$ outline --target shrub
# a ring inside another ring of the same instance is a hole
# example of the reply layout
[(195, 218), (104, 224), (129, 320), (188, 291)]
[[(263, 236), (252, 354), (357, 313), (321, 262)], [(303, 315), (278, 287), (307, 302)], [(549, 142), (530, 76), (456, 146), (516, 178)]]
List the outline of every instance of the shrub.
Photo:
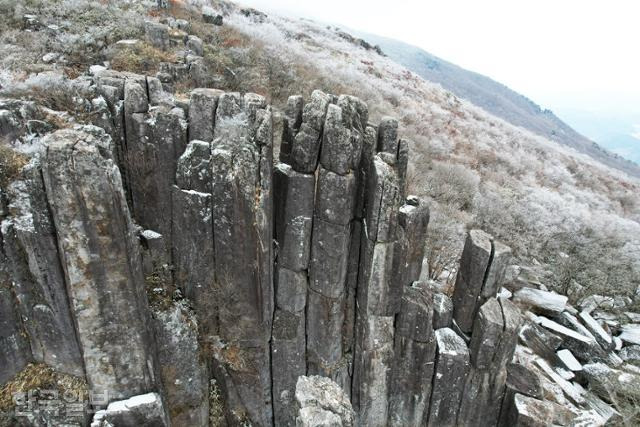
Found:
[(16, 151), (6, 143), (0, 142), (0, 188), (3, 189), (12, 181), (18, 177), (20, 170), (28, 163), (29, 158), (25, 155)]
[(126, 71), (143, 74), (152, 74), (156, 72), (161, 62), (175, 62), (177, 57), (172, 53), (163, 51), (154, 47), (147, 43), (141, 41), (129, 47), (120, 48), (114, 51), (110, 56), (110, 63), (112, 69), (120, 71)]

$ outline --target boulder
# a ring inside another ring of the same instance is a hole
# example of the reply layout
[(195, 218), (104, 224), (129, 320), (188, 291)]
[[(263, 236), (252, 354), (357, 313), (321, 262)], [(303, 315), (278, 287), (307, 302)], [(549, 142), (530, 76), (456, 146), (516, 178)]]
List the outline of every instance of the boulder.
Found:
[(219, 26), (223, 25), (223, 16), (214, 9), (208, 6), (204, 6), (202, 9), (202, 17), (205, 23), (213, 24), (214, 25)]
[(356, 425), (355, 415), (348, 398), (342, 389), (335, 383), (328, 378), (317, 376), (300, 376), (297, 381), (295, 393), (295, 398), (299, 407), (299, 412), (296, 421), (297, 427), (306, 426), (304, 427), (320, 426), (351, 427)]
[(620, 327), (621, 332), (618, 336), (621, 340), (627, 343), (631, 344), (640, 345), (640, 324), (627, 324)]

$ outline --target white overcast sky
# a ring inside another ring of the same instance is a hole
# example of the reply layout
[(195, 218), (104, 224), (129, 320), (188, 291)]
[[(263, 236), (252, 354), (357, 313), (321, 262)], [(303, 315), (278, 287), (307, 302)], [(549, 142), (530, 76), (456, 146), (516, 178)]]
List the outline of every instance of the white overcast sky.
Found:
[(640, 0), (358, 0), (335, 0), (313, 1), (291, 0), (239, 0), (243, 4), (261, 9), (309, 18), (401, 40), (418, 46), (435, 55), (463, 67), (486, 75), (529, 97), (544, 107), (554, 109), (583, 109), (597, 112), (640, 111)]

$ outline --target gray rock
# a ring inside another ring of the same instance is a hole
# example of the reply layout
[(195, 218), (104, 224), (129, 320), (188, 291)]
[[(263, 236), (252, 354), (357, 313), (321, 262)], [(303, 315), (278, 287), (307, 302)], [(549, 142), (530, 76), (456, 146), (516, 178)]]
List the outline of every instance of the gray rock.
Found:
[(307, 276), (306, 272), (295, 272), (283, 267), (278, 267), (276, 271), (276, 306), (281, 309), (293, 313), (298, 313), (304, 310), (306, 304), (307, 288)]
[(560, 295), (555, 293), (537, 289), (524, 287), (516, 291), (513, 296), (513, 301), (525, 306), (530, 307), (534, 310), (541, 313), (561, 313), (565, 309), (568, 298), (566, 296)]
[(193, 139), (187, 146), (186, 151), (178, 158), (176, 169), (176, 183), (178, 187), (184, 190), (191, 190), (204, 193), (211, 193), (211, 168), (210, 164), (211, 156), (211, 150), (210, 143)]
[(469, 370), (469, 353), (465, 342), (452, 330), (448, 328), (435, 330), (437, 349), (431, 399), (427, 426), (456, 426), (459, 406), (465, 386), (465, 379)]
[(214, 283), (215, 281), (212, 215), (211, 206), (211, 195), (207, 193), (202, 193), (192, 190), (182, 190), (174, 186), (172, 190), (173, 213), (172, 224), (174, 237), (172, 242), (175, 284), (181, 289), (185, 296), (191, 300), (198, 316), (204, 337), (218, 333), (219, 299)]
[[(148, 111), (148, 102), (146, 88), (138, 82), (130, 80), (126, 80), (124, 84), (124, 100), (125, 114), (144, 113)], [(146, 86), (146, 82), (143, 84)]]
[(340, 175), (324, 168), (320, 166), (318, 174), (316, 201), (316, 208), (315, 213), (317, 217), (327, 222), (340, 225), (348, 225), (353, 216), (356, 185), (355, 175), (351, 173), (344, 175)]
[(632, 345), (624, 347), (620, 352), (619, 355), (625, 362), (640, 364), (640, 345)]
[(605, 350), (613, 350), (615, 346), (612, 336), (606, 331), (604, 329), (597, 320), (595, 320), (587, 311), (583, 311), (579, 313), (579, 317), (587, 329), (593, 335), (600, 346)]
[(332, 298), (316, 292), (310, 288), (307, 296), (308, 300), (307, 305), (307, 369), (310, 374), (327, 376), (337, 381), (338, 368), (343, 361), (342, 341), (341, 336), (344, 319), (344, 298)]
[(161, 397), (158, 393), (153, 392), (145, 394), (134, 396), (126, 400), (117, 401), (110, 403), (107, 409), (96, 412), (91, 423), (91, 427), (108, 427), (112, 426), (125, 427), (162, 427), (170, 425), (164, 409)]
[(346, 395), (337, 384), (326, 378), (318, 376), (300, 376), (297, 381), (295, 397), (300, 409), (296, 422), (297, 427), (343, 426), (348, 427), (356, 425), (355, 414)]
[(194, 314), (182, 305), (175, 303), (166, 310), (154, 312), (154, 324), (158, 349), (158, 358), (160, 369), (160, 374), (164, 388), (166, 407), (172, 425), (198, 426), (208, 425), (209, 409), (209, 394), (208, 373), (203, 354), (198, 342), (198, 324)]
[(354, 376), (352, 394), (352, 402), (359, 416), (359, 422), (363, 425), (386, 425), (388, 420), (389, 392), (390, 380), (394, 354), (393, 342), (394, 332), (393, 327), (394, 317), (370, 315), (359, 320), (357, 334), (358, 339), (355, 356)]
[(497, 424), (501, 407), (506, 379), (506, 369), (503, 367), (489, 370), (479, 369), (471, 367), (465, 383), (464, 391), (462, 396), (458, 413), (457, 425), (466, 426), (493, 426)]
[(481, 296), (483, 300), (495, 297), (504, 281), (506, 270), (512, 258), (512, 253), (511, 248), (498, 241), (493, 241), (491, 262), (486, 274), (485, 282), (482, 289)]
[(366, 197), (366, 214), (365, 218), (367, 226), (367, 237), (373, 241), (384, 242), (395, 240), (396, 236), (397, 219), (400, 196), (397, 179), (397, 175), (392, 167), (385, 163), (379, 155), (376, 155), (371, 166)]
[(311, 257), (309, 268), (309, 285), (312, 290), (328, 297), (344, 299), (346, 288), (346, 280), (349, 244), (350, 244), (350, 225), (338, 225), (328, 222), (316, 217), (313, 222)]
[(272, 222), (273, 208), (271, 126), (271, 114), (263, 97), (253, 94), (226, 93), (220, 96), (216, 113), (212, 153), (212, 209), (214, 244), (215, 291), (219, 301), (219, 335), (225, 346), (216, 355), (216, 359), (228, 374), (228, 381), (219, 380), (226, 389), (233, 388), (241, 401), (227, 401), (230, 411), (244, 412), (252, 423), (259, 425), (269, 425), (272, 419), (271, 398), (271, 381), (269, 361), (269, 343), (273, 313), (274, 290), (273, 285)]
[(474, 324), (469, 350), (471, 362), (473, 366), (479, 369), (488, 369), (492, 367), (496, 350), (500, 341), (502, 333), (505, 327), (501, 307), (497, 300), (494, 298), (489, 300), (481, 306)]
[(396, 156), (398, 148), (398, 122), (396, 119), (389, 117), (383, 117), (378, 126), (378, 136), (377, 151), (390, 153)]
[(317, 90), (312, 93), (311, 99), (303, 108), (301, 127), (294, 140), (291, 149), (291, 163), (295, 170), (304, 173), (311, 173), (315, 171), (318, 160), (321, 142), (321, 135), (329, 102), (329, 95)]
[(376, 315), (387, 316), (394, 315), (400, 304), (399, 298), (401, 293), (393, 289), (403, 285), (394, 281), (392, 275), (393, 251), (394, 243), (375, 243), (363, 236), (361, 250), (360, 263), (361, 263), (357, 297), (359, 310), (364, 315)]
[(143, 230), (139, 236), (141, 247), (141, 251), (143, 271), (145, 279), (152, 276), (154, 281), (158, 281), (160, 285), (171, 284), (172, 282), (170, 267), (171, 263), (171, 256), (166, 250), (166, 245), (164, 237), (162, 235), (151, 230)]
[(575, 415), (565, 408), (559, 405), (549, 401), (544, 401), (520, 394), (515, 394), (512, 408), (503, 425), (520, 427), (525, 426), (567, 425), (572, 421)]
[(293, 141), (302, 123), (302, 115), (304, 103), (302, 96), (296, 95), (288, 98), (284, 113), (283, 129), (281, 141), (279, 159), (282, 163), (291, 164), (291, 152)]
[(320, 161), (323, 167), (328, 170), (340, 175), (344, 175), (350, 172), (351, 168), (358, 163), (361, 147), (352, 143), (351, 129), (344, 125), (342, 109), (336, 105), (332, 104), (328, 106), (323, 132), (322, 150), (320, 156)]
[[(24, 368), (31, 360), (31, 350), (22, 327), (19, 315), (16, 310), (14, 297), (9, 284), (9, 275), (5, 268), (8, 267), (9, 263), (4, 254), (0, 245), (0, 354), (0, 365), (4, 367), (0, 372), (0, 384), (4, 384), (12, 378)], [(3, 236), (0, 232), (0, 244)]]
[(434, 300), (433, 305), (434, 310), (433, 317), (433, 329), (437, 329), (446, 328), (450, 327), (452, 319), (453, 313), (453, 304), (451, 300), (447, 295), (440, 293), (435, 293), (433, 297)]
[(134, 227), (128, 211), (118, 169), (113, 160), (110, 148), (88, 134), (71, 130), (61, 130), (49, 135), (44, 139), (47, 149), (43, 164), (43, 176), (56, 232), (68, 292), (80, 342), (89, 386), (92, 391), (103, 393), (106, 389), (111, 393), (132, 396), (154, 388), (157, 384), (154, 340), (144, 288), (139, 248)]
[(519, 341), (540, 356), (548, 360), (554, 360), (555, 351), (559, 348), (563, 341), (563, 339), (555, 333), (532, 322), (525, 322), (519, 333)]
[(209, 142), (213, 140), (214, 119), (219, 98), (223, 92), (215, 89), (198, 88), (200, 89), (194, 89), (191, 93), (189, 105), (189, 140), (195, 139)]
[(311, 244), (312, 221), (314, 208), (315, 176), (311, 174), (303, 174), (295, 171), (288, 165), (281, 163), (275, 167), (274, 174), (275, 237), (278, 243), (278, 264), (291, 270), (296, 271), (306, 270), (309, 264)]
[(156, 108), (147, 114), (136, 113), (127, 116), (125, 111), (126, 127), (126, 150), (125, 154), (126, 170), (131, 195), (133, 216), (139, 224), (145, 228), (154, 230), (165, 236), (168, 250), (172, 239), (172, 232), (171, 221), (172, 213), (171, 188), (175, 181), (177, 166), (177, 160), (184, 151), (186, 146), (186, 124), (177, 116), (161, 108)]
[(621, 334), (617, 336), (623, 341), (630, 344), (640, 345), (640, 324), (635, 324), (629, 323), (631, 324), (622, 325), (620, 329), (621, 329)]
[(557, 352), (557, 355), (560, 360), (567, 369), (574, 372), (580, 371), (582, 370), (582, 366), (578, 360), (574, 357), (570, 350), (562, 349)]
[[(4, 249), (8, 263), (7, 267), (11, 272), (12, 291), (15, 295), (15, 310), (20, 314), (31, 348), (31, 352), (35, 361), (48, 364), (57, 370), (77, 376), (84, 376), (84, 370), (80, 351), (68, 300), (63, 268), (60, 262), (54, 225), (42, 177), (42, 172), (39, 162), (35, 160), (22, 169), (22, 178), (9, 186), (8, 196), (10, 201), (8, 205), (9, 217), (2, 222), (2, 230)], [(13, 345), (19, 346), (19, 341), (14, 336)]]
[(492, 249), (491, 236), (480, 230), (471, 230), (467, 236), (460, 262), (460, 267), (457, 274), (453, 298), (454, 310), (454, 318), (459, 327), (465, 332), (469, 333), (472, 329), (474, 317), (477, 307), (476, 305), (484, 283), (485, 274), (489, 265)]
[(223, 25), (223, 16), (210, 7), (206, 6), (202, 8), (202, 15), (204, 22), (218, 26)]
[(203, 50), (203, 40), (198, 37), (193, 35), (189, 35), (187, 39), (186, 46), (186, 48), (193, 52), (194, 54), (199, 56), (203, 56), (204, 51)]
[(146, 78), (146, 82), (148, 93), (149, 105), (162, 105), (173, 106), (172, 98), (171, 95), (165, 92), (164, 91), (161, 81), (157, 78), (148, 76)]
[(159, 49), (163, 50), (167, 50), (170, 44), (169, 27), (163, 24), (158, 23), (153, 21), (145, 21), (144, 24), (145, 36), (148, 42), (153, 46)]
[(296, 383), (299, 377), (306, 374), (306, 348), (305, 325), (305, 314), (304, 310), (294, 313), (276, 308), (273, 323), (271, 347), (271, 363), (273, 387), (273, 398), (274, 424), (280, 426), (294, 426), (298, 409), (295, 399)]
[(407, 288), (403, 295), (402, 302), (402, 307), (396, 321), (394, 352), (394, 359), (389, 396), (389, 425), (423, 425), (423, 417), (428, 416), (428, 411), (435, 360), (436, 342), (432, 327), (433, 301), (431, 293), (423, 287), (413, 285)]

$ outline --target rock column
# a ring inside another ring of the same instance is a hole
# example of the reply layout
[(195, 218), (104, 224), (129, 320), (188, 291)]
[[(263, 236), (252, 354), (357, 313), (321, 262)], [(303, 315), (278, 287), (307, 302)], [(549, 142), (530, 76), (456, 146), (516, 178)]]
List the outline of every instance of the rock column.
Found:
[(263, 426), (272, 424), (270, 349), (269, 345), (273, 315), (272, 196), (272, 124), (271, 111), (262, 97), (252, 94), (226, 93), (220, 96), (216, 112), (212, 146), (211, 170), (212, 184), (212, 211), (215, 279), (214, 288), (219, 304), (218, 318), (219, 342), (213, 347), (216, 370), (221, 386), (228, 396), (227, 409), (237, 418), (249, 420), (255, 425)]
[(378, 132), (378, 148), (382, 150), (375, 155), (369, 168), (370, 173), (365, 194), (365, 216), (361, 244), (360, 266), (357, 291), (356, 340), (354, 362), (354, 377), (352, 383), (352, 402), (360, 417), (360, 422), (367, 425), (385, 425), (388, 419), (388, 397), (390, 378), (390, 370), (393, 359), (394, 318), (399, 306), (397, 287), (405, 286), (392, 277), (394, 245), (397, 239), (396, 231), (401, 195), (399, 184), (398, 159), (397, 122), (390, 120), (380, 124)]
[(108, 393), (110, 400), (119, 395), (127, 397), (147, 392), (157, 388), (155, 346), (144, 287), (139, 246), (134, 226), (128, 211), (119, 171), (112, 158), (112, 147), (106, 142), (81, 131), (62, 130), (47, 136), (44, 141), (47, 148), (43, 163), (44, 182), (54, 222), (62, 266), (80, 343), (88, 382), (92, 391), (101, 394)]

